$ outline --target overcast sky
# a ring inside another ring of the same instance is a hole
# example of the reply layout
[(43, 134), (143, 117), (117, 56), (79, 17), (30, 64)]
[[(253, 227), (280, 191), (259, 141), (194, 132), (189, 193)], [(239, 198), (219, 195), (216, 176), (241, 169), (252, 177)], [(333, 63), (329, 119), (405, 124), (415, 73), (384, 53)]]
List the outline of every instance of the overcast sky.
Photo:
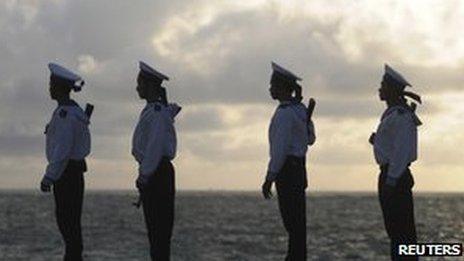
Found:
[(267, 128), (276, 103), (267, 95), (271, 61), (276, 61), (302, 77), (305, 100), (313, 96), (318, 102), (314, 117), (317, 133), (317, 141), (308, 154), (308, 168), (311, 190), (375, 190), (378, 171), (367, 139), (376, 126), (385, 105), (378, 101), (377, 93), (385, 62), (402, 72), (413, 85), (414, 91), (421, 94), (425, 103), (417, 110), (424, 124), (419, 131), (419, 159), (412, 167), (418, 191), (464, 191), (464, 124), (463, 120), (464, 44), (464, 4), (459, 0), (416, 1), (274, 0), (219, 1), (85, 0), (2, 0), (0, 6), (0, 188), (36, 188), (45, 169), (44, 129), (56, 104), (48, 98), (48, 62), (57, 62), (80, 73), (87, 83), (82, 92), (72, 95), (83, 107), (87, 101), (96, 105), (92, 121), (92, 152), (88, 159), (89, 171), (86, 175), (86, 187), (92, 189), (132, 189), (138, 167), (130, 154), (131, 136), (144, 102), (138, 99), (135, 89), (138, 60), (144, 60), (172, 78), (167, 84), (169, 99), (182, 105), (183, 109), (176, 121), (178, 140), (178, 156), (175, 161), (178, 189), (227, 189), (250, 190), (258, 189), (265, 174), (268, 157)]

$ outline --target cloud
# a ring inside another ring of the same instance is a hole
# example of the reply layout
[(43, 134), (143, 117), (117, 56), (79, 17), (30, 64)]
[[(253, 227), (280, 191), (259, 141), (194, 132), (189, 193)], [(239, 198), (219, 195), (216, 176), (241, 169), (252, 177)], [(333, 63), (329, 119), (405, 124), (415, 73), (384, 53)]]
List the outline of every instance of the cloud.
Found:
[[(377, 99), (377, 90), (383, 71), (383, 63), (387, 62), (399, 70), (413, 83), (415, 91), (423, 95), (425, 103), (418, 110), (425, 124), (423, 128), (424, 159), (438, 169), (444, 164), (459, 165), (461, 150), (454, 145), (464, 140), (460, 134), (462, 127), (458, 122), (462, 114), (460, 107), (461, 85), (464, 80), (464, 38), (456, 33), (463, 25), (464, 4), (458, 1), (352, 1), (336, 0), (287, 1), (281, 0), (225, 1), (144, 1), (132, 2), (112, 0), (95, 1), (45, 0), (18, 1), (8, 0), (0, 3), (0, 95), (0, 154), (10, 161), (0, 161), (1, 169), (19, 171), (43, 170), (43, 129), (56, 105), (48, 98), (48, 62), (54, 61), (79, 72), (87, 83), (82, 92), (72, 95), (83, 107), (87, 101), (96, 105), (91, 126), (93, 144), (92, 165), (97, 173), (131, 171), (130, 138), (144, 102), (139, 100), (135, 90), (138, 60), (145, 60), (172, 77), (166, 84), (170, 100), (182, 104), (183, 110), (176, 120), (179, 137), (179, 164), (190, 176), (179, 182), (187, 187), (202, 187), (193, 180), (201, 177), (201, 172), (218, 186), (225, 180), (232, 184), (233, 167), (243, 171), (264, 172), (267, 159), (267, 129), (275, 104), (269, 96), (270, 61), (274, 60), (302, 76), (305, 98), (315, 97), (318, 102), (314, 116), (318, 133), (318, 142), (310, 156), (318, 172), (330, 173), (345, 164), (355, 178), (355, 165), (361, 164), (360, 171), (365, 171), (372, 162), (370, 148), (365, 143), (366, 137), (375, 126), (384, 107)], [(240, 174), (234, 187), (244, 187), (248, 178), (259, 181), (261, 176)], [(12, 167), (11, 162), (34, 158), (26, 168)], [(25, 175), (26, 182), (15, 181), (10, 184), (30, 184)], [(126, 187), (125, 183), (114, 182), (114, 187)], [(126, 182), (127, 177), (119, 173), (118, 180)]]
[(95, 73), (99, 71), (101, 66), (96, 60), (93, 56), (89, 55), (81, 55), (77, 57), (78, 63), (78, 70), (83, 73), (86, 74), (91, 74)]
[(178, 118), (178, 129), (189, 132), (194, 132), (207, 130), (212, 131), (225, 128), (225, 121), (222, 117), (218, 109), (213, 106), (202, 106), (198, 108), (187, 108), (182, 111)]
[[(359, 5), (338, 3), (324, 5), (319, 1), (309, 1), (307, 5), (302, 4), (301, 10), (294, 10), (294, 6), (276, 2), (272, 4), (262, 4), (257, 9), (237, 8), (214, 8), (209, 6), (179, 13), (168, 20), (168, 25), (155, 34), (153, 41), (155, 48), (162, 57), (177, 65), (174, 75), (181, 75), (178, 85), (187, 87), (182, 92), (188, 92), (193, 86), (204, 91), (191, 92), (190, 100), (198, 102), (213, 101), (236, 102), (265, 102), (269, 72), (269, 60), (276, 60), (289, 66), (304, 77), (303, 85), (312, 91), (326, 95), (341, 93), (347, 96), (366, 96), (378, 85), (383, 71), (383, 63), (387, 62), (398, 68), (411, 78), (411, 82), (423, 85), (425, 79), (428, 85), (438, 85), (442, 88), (455, 89), (460, 87), (462, 64), (459, 58), (439, 60), (445, 56), (444, 48), (430, 49), (430, 39), (436, 39), (441, 30), (421, 33), (422, 38), (416, 39), (417, 35), (412, 31), (402, 32), (408, 18), (408, 12), (416, 12), (408, 5), (384, 4), (382, 9), (366, 0)], [(401, 15), (392, 21), (385, 9), (398, 9)], [(439, 19), (430, 15), (431, 9), (426, 8), (424, 13), (419, 14), (421, 18)], [(421, 30), (427, 30), (427, 23), (418, 25)], [(432, 52), (433, 57), (422, 57)], [(442, 75), (439, 79), (430, 75)], [(397, 35), (406, 35), (401, 40)]]

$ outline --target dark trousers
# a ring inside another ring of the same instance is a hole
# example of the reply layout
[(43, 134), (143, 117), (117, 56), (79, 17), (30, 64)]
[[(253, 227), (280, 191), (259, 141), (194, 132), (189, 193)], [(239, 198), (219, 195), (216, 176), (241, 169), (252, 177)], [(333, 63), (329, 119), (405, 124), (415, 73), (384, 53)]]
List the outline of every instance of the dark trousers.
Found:
[(417, 257), (407, 256), (398, 256), (397, 253), (398, 244), (416, 243), (417, 239), (415, 226), (414, 215), (413, 195), (411, 190), (414, 184), (414, 180), (408, 167), (399, 179), (394, 191), (393, 195), (389, 196), (384, 194), (383, 185), (386, 179), (388, 171), (388, 166), (381, 167), (381, 173), (379, 177), (378, 187), (379, 193), (379, 199), (382, 210), (386, 230), (391, 242), (390, 241), (391, 256), (392, 260), (417, 260)]
[(175, 178), (174, 167), (168, 159), (163, 159), (160, 163), (156, 171), (150, 177), (147, 188), (141, 192), (145, 220), (148, 233), (148, 237), (150, 245), (150, 251), (151, 259), (158, 261), (170, 260), (170, 244), (172, 235), (174, 216), (175, 184)]
[(84, 185), (84, 178), (83, 174), (86, 170), (85, 161), (74, 161), (70, 160), (60, 179), (54, 183), (53, 189), (56, 207), (55, 210), (57, 224), (60, 232), (65, 243), (65, 250), (64, 261), (77, 261), (82, 260), (82, 255), (83, 247), (81, 229), (81, 216), (83, 199)]
[(306, 260), (307, 255), (306, 242), (306, 203), (305, 190), (307, 186), (307, 179), (306, 175), (305, 162), (304, 158), (299, 158), (291, 156), (288, 156), (282, 169), (276, 179), (276, 185), (279, 207), (284, 226), (288, 234), (288, 247), (286, 261), (293, 261)]

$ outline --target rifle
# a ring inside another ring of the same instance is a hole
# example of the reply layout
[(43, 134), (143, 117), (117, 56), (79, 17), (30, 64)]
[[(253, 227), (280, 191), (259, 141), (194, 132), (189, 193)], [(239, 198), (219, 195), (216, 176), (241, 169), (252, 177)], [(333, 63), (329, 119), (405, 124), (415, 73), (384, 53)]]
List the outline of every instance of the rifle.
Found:
[(312, 98), (310, 98), (308, 102), (307, 115), (307, 119), (308, 123), (309, 123), (311, 119), (316, 105), (316, 101)]
[(91, 117), (94, 109), (94, 105), (88, 103), (86, 104), (85, 113), (90, 120)]
[[(311, 133), (310, 126), (311, 124), (312, 126), (312, 116), (316, 105), (316, 101), (312, 98), (310, 98), (308, 102), (307, 113), (307, 119), (306, 125), (308, 137), (314, 137), (314, 133)], [(315, 140), (312, 140), (308, 139), (308, 145), (312, 145), (313, 144)]]

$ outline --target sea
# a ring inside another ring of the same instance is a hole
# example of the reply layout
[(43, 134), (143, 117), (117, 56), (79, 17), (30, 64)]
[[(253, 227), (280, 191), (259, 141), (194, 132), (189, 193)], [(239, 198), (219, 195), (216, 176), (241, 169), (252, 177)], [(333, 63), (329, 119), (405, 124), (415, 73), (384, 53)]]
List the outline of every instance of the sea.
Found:
[[(212, 260), (284, 260), (287, 246), (287, 237), (279, 215), (276, 199), (265, 201), (258, 192), (227, 192), (209, 191), (197, 192), (181, 191), (176, 194), (176, 208), (174, 234), (172, 240), (172, 260)], [(382, 218), (377, 196), (373, 193), (321, 193), (309, 193), (307, 198), (308, 250), (308, 260), (389, 260), (389, 245)], [(131, 205), (137, 198), (136, 191), (87, 191), (85, 195), (82, 219), (84, 246), (84, 260), (149, 260), (148, 244), (142, 210)], [(55, 220), (53, 195), (31, 191), (5, 191), (0, 191), (0, 260), (62, 260), (64, 248)], [(439, 194), (415, 193), (415, 216), (419, 242), (464, 242), (464, 194)], [(425, 258), (421, 260), (464, 260), (463, 256), (445, 259), (441, 258)]]

